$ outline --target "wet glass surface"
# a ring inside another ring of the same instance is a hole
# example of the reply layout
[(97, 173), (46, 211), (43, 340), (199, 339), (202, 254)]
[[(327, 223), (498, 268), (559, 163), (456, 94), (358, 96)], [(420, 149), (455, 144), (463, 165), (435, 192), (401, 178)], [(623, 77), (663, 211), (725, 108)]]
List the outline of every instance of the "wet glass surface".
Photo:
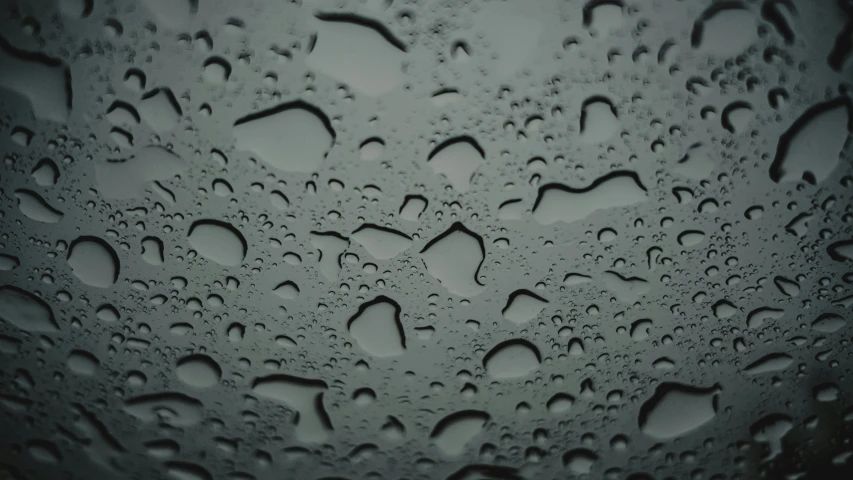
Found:
[(845, 478), (853, 464), (853, 401), (851, 395), (853, 276), (853, 100), (853, 4), (847, 0), (681, 1), (553, 0), (0, 0), (0, 479), (445, 479), (452, 480)]

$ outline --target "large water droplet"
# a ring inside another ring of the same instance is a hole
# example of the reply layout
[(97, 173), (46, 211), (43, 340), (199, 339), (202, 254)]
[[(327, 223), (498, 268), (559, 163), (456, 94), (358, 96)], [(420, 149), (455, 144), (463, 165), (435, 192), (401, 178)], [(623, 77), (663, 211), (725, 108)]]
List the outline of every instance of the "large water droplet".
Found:
[(237, 266), (241, 264), (247, 252), (247, 244), (241, 233), (229, 224), (215, 220), (202, 220), (196, 222), (191, 226), (187, 239), (191, 246), (203, 257), (225, 266)]
[(789, 355), (782, 353), (773, 353), (764, 356), (744, 368), (744, 372), (750, 375), (754, 375), (783, 370), (793, 362), (793, 358)]
[(482, 431), (484, 424), (488, 421), (490, 417), (486, 412), (473, 410), (467, 410), (448, 415), (439, 421), (434, 427), (430, 436), (435, 445), (446, 455), (451, 456), (456, 456), (462, 454), (465, 450), (465, 446), (476, 436)]
[(756, 20), (749, 10), (734, 2), (719, 2), (706, 10), (696, 21), (691, 36), (691, 41), (694, 48), (698, 48), (707, 53), (724, 57), (734, 56), (744, 51), (757, 37)]
[(603, 97), (594, 97), (585, 101), (582, 107), (580, 122), (580, 133), (582, 141), (588, 143), (599, 143), (609, 139), (620, 129), (620, 123), (615, 108), (607, 98)]
[(81, 350), (75, 350), (70, 353), (66, 363), (69, 369), (75, 374), (85, 376), (93, 376), (97, 371), (100, 362), (92, 353)]
[(638, 277), (624, 277), (618, 273), (611, 271), (605, 271), (602, 275), (606, 288), (613, 293), (619, 301), (633, 303), (651, 291), (651, 285), (645, 280)]
[(198, 7), (198, 0), (142, 0), (144, 4), (155, 18), (159, 24), (172, 29), (179, 29), (185, 27), (191, 20)]
[(353, 15), (331, 14), (318, 14), (317, 19), (317, 35), (313, 48), (307, 58), (307, 62), (310, 67), (334, 78), (371, 97), (377, 97), (393, 90), (403, 81), (402, 64), (405, 57), (405, 47), (382, 24), (366, 18)]
[(101, 288), (107, 288), (111, 286), (117, 281), (120, 270), (120, 264), (117, 254), (110, 245), (100, 238), (89, 236), (82, 236), (73, 241), (68, 251), (67, 262), (76, 277), (89, 286)]
[(434, 172), (445, 177), (453, 188), (460, 193), (466, 193), (470, 188), (470, 181), (475, 171), (484, 161), (485, 154), (483, 150), (475, 140), (469, 137), (458, 137), (446, 141), (433, 149), (428, 158), (428, 163)]
[(236, 148), (253, 153), (270, 166), (286, 172), (311, 172), (318, 169), (334, 143), (335, 133), (328, 118), (320, 109), (301, 101), (287, 103), (243, 117), (234, 124), (234, 134), (236, 138)]
[(596, 454), (590, 450), (586, 449), (576, 449), (566, 452), (563, 456), (563, 463), (566, 469), (575, 474), (589, 474), (598, 458)]
[(476, 296), (484, 290), (485, 286), (479, 283), (478, 278), (479, 271), (485, 257), (485, 249), (481, 237), (457, 222), (446, 231), (428, 243), (420, 253), (428, 272), (440, 282), (449, 292), (459, 296), (468, 297)]
[(717, 396), (719, 390), (716, 386), (709, 388), (700, 388), (674, 383), (663, 383), (657, 387), (653, 396), (642, 405), (639, 416), (639, 427), (643, 433), (656, 439), (668, 439), (684, 435), (711, 421), (715, 417), (717, 409)]
[(51, 307), (41, 299), (26, 291), (10, 285), (5, 285), (0, 288), (0, 319), (26, 331), (50, 333), (57, 332), (59, 327), (55, 320)]
[(541, 187), (533, 209), (534, 218), (541, 224), (548, 225), (559, 221), (570, 223), (584, 219), (598, 210), (630, 206), (647, 200), (646, 190), (634, 172), (615, 172), (599, 178), (586, 187), (580, 188), (574, 188), (559, 184), (551, 184)]
[(380, 260), (384, 260), (392, 258), (403, 252), (411, 246), (412, 242), (411, 238), (400, 232), (389, 228), (376, 225), (362, 225), (350, 236), (353, 241), (363, 246), (368, 253), (375, 258)]
[(530, 342), (518, 339), (502, 342), (491, 349), (484, 358), (484, 366), (489, 375), (498, 380), (509, 379), (527, 376), (539, 367), (541, 360), (539, 350)]
[(209, 388), (217, 385), (222, 375), (221, 369), (217, 362), (208, 356), (200, 354), (195, 354), (181, 358), (177, 363), (175, 371), (177, 377), (184, 383), (195, 388)]
[(504, 318), (516, 324), (521, 324), (526, 323), (534, 319), (548, 304), (547, 300), (527, 290), (519, 290), (512, 293), (507, 301), (506, 305), (502, 311)]
[(850, 100), (845, 97), (840, 98), (813, 106), (797, 119), (793, 124), (780, 138), (775, 158), (770, 168), (770, 178), (776, 182), (786, 182), (804, 179), (812, 183), (824, 181), (839, 163), (841, 152), (853, 127), (853, 113)]
[(15, 195), (18, 201), (18, 206), (21, 212), (30, 219), (43, 223), (58, 223), (64, 216), (64, 214), (50, 205), (38, 194), (29, 190), (22, 190), (15, 190)]
[(182, 111), (174, 95), (170, 89), (163, 87), (151, 91), (145, 94), (140, 102), (138, 111), (142, 119), (157, 133), (162, 134), (170, 131), (175, 128), (182, 114)]
[(48, 57), (40, 53), (29, 52), (17, 49), (10, 45), (4, 38), (0, 37), (0, 86), (23, 96), (29, 101), (35, 117), (46, 120), (63, 123), (67, 120), (72, 106), (71, 76), (69, 68), (60, 60)]
[(348, 321), (347, 327), (350, 333), (360, 347), (369, 354), (378, 357), (388, 357), (402, 355), (406, 349), (405, 332), (399, 318), (400, 314), (400, 306), (388, 297), (381, 296), (360, 306), (357, 313)]
[(103, 160), (95, 163), (95, 175), (100, 193), (107, 198), (123, 199), (130, 198), (140, 198), (144, 196), (146, 188), (152, 187), (152, 183), (169, 179), (181, 173), (189, 167), (183, 159), (172, 152), (160, 146), (148, 146), (140, 149), (137, 154), (127, 159), (115, 160)]
[(256, 378), (252, 387), (253, 392), (260, 396), (270, 399), (296, 410), (298, 415), (294, 417), (296, 439), (300, 441), (313, 443), (324, 441), (333, 430), (332, 425), (323, 405), (322, 398), (327, 386), (325, 382), (318, 380), (308, 379), (287, 375), (277, 374), (264, 377)]
[(202, 419), (203, 404), (197, 399), (183, 394), (171, 392), (164, 392), (128, 398), (125, 402), (124, 411), (144, 422), (153, 422), (161, 420), (168, 424), (180, 427), (194, 425)]
[(319, 267), (321, 272), (327, 279), (332, 280), (337, 279), (342, 267), (340, 259), (349, 244), (348, 239), (334, 232), (311, 232), (310, 239), (312, 245), (320, 251), (319, 260)]

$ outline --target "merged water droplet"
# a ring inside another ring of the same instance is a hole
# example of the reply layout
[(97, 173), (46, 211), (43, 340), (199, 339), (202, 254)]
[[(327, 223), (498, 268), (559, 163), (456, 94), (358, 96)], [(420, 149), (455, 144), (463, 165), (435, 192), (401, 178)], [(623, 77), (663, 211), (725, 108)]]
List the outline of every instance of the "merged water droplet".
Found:
[(323, 381), (279, 374), (256, 378), (252, 386), (252, 391), (259, 396), (272, 400), (295, 410), (297, 414), (294, 418), (296, 440), (311, 443), (321, 442), (325, 440), (333, 430), (332, 425), (322, 401), (323, 395), (327, 388), (327, 384)]
[(560, 184), (551, 184), (541, 187), (533, 208), (533, 216), (540, 224), (549, 225), (558, 221), (570, 223), (584, 219), (595, 212), (606, 209), (631, 206), (647, 200), (646, 190), (635, 173), (621, 171), (606, 175), (595, 180), (585, 188), (574, 188)]
[(54, 208), (38, 194), (29, 190), (18, 189), (14, 194), (18, 201), (18, 207), (23, 214), (32, 220), (43, 223), (56, 223), (62, 220), (65, 214)]

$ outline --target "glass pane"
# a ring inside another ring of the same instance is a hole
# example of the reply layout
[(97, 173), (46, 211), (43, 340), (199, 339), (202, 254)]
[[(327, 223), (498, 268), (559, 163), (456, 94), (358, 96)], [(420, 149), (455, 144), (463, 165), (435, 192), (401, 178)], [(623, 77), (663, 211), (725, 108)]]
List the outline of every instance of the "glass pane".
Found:
[(843, 478), (853, 464), (853, 401), (851, 395), (853, 276), (853, 140), (853, 6), (848, 0), (634, 0), (2, 0), (0, 17), (0, 478), (235, 480), (290, 479), (715, 479)]

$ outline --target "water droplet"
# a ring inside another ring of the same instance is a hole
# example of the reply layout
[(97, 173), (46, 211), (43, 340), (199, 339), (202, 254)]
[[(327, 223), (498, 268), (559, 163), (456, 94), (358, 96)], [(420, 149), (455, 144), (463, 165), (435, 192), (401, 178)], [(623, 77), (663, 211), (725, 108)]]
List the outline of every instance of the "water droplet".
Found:
[(127, 159), (115, 160), (104, 160), (95, 162), (95, 175), (99, 190), (104, 197), (116, 199), (139, 198), (144, 197), (146, 188), (153, 188), (153, 183), (170, 179), (186, 170), (189, 166), (183, 159), (172, 152), (160, 146), (148, 146), (142, 148), (134, 155)]
[(502, 312), (505, 319), (518, 325), (526, 323), (534, 319), (547, 305), (548, 301), (541, 297), (527, 290), (517, 290), (510, 295)]
[(58, 223), (64, 216), (64, 214), (50, 205), (39, 195), (33, 191), (20, 189), (15, 191), (15, 195), (18, 201), (18, 207), (23, 214), (32, 220), (43, 223)]
[(598, 458), (598, 456), (593, 452), (587, 449), (575, 449), (568, 452), (563, 455), (563, 464), (569, 471), (575, 474), (589, 474)]
[(34, 167), (31, 174), (35, 181), (40, 186), (51, 186), (57, 183), (60, 173), (56, 163), (47, 158), (44, 158)]
[(633, 277), (627, 278), (613, 271), (606, 271), (601, 275), (607, 289), (614, 294), (619, 301), (633, 303), (651, 291), (651, 286), (647, 281), (637, 277)]
[(179, 393), (165, 392), (128, 398), (125, 402), (124, 411), (142, 421), (147, 422), (164, 421), (168, 424), (180, 427), (194, 425), (202, 419), (203, 404), (198, 399)]
[(295, 410), (299, 414), (294, 417), (296, 439), (300, 441), (310, 443), (321, 442), (325, 440), (334, 429), (323, 405), (322, 398), (327, 386), (325, 382), (317, 380), (300, 378), (288, 375), (277, 374), (269, 376), (256, 378), (253, 383), (252, 391), (262, 397), (278, 402)]
[(463, 453), (467, 444), (482, 431), (484, 424), (489, 421), (490, 417), (486, 412), (473, 410), (465, 410), (448, 415), (439, 421), (434, 427), (430, 436), (435, 445), (446, 455), (451, 456), (457, 456)]
[(332, 280), (337, 279), (342, 267), (340, 259), (349, 244), (349, 240), (334, 232), (311, 232), (310, 239), (312, 245), (320, 251), (319, 264), (321, 273), (328, 279)]
[(253, 153), (270, 166), (286, 172), (311, 172), (318, 169), (334, 143), (336, 134), (328, 118), (320, 109), (301, 101), (294, 101), (242, 117), (234, 124), (234, 134), (236, 138), (236, 148)]
[(68, 66), (63, 62), (40, 53), (29, 52), (17, 49), (8, 43), (4, 38), (0, 37), (0, 85), (25, 97), (29, 102), (35, 117), (59, 123), (66, 123), (72, 107), (71, 75)]
[(225, 266), (239, 266), (245, 257), (248, 247), (242, 234), (229, 224), (215, 220), (200, 220), (191, 225), (187, 239), (190, 245), (203, 257)]
[(559, 184), (551, 184), (541, 187), (533, 209), (534, 218), (541, 224), (549, 225), (558, 221), (569, 223), (585, 219), (596, 211), (606, 209), (631, 206), (647, 200), (646, 190), (635, 173), (631, 172), (615, 172), (599, 178), (586, 187), (582, 188), (574, 188)]
[(220, 365), (207, 355), (195, 354), (181, 358), (177, 363), (175, 371), (177, 377), (184, 383), (192, 387), (201, 389), (213, 387), (218, 384), (222, 374)]
[(485, 286), (479, 283), (478, 275), (485, 256), (485, 248), (481, 237), (469, 230), (463, 225), (457, 222), (444, 232), (429, 242), (420, 253), (429, 274), (435, 278), (451, 293), (464, 297), (473, 297), (484, 291)]
[(226, 60), (220, 57), (211, 57), (205, 61), (204, 68), (202, 76), (205, 81), (213, 85), (223, 85), (229, 80), (231, 72), (231, 66)]
[(170, 131), (175, 128), (182, 115), (182, 111), (174, 95), (170, 89), (164, 87), (155, 89), (147, 93), (143, 96), (138, 109), (141, 118), (156, 132), (162, 134)]
[(734, 56), (744, 51), (757, 37), (756, 20), (750, 12), (737, 3), (729, 2), (721, 2), (710, 7), (696, 20), (691, 36), (691, 42), (693, 46), (708, 54), (726, 57)]
[(405, 46), (383, 25), (368, 18), (347, 14), (326, 14), (322, 13), (317, 15), (317, 33), (313, 48), (306, 59), (309, 66), (371, 97), (377, 97), (393, 91), (403, 80), (402, 64), (405, 58)]
[(428, 163), (434, 172), (445, 177), (453, 188), (460, 193), (466, 193), (470, 188), (470, 182), (474, 173), (484, 161), (485, 153), (478, 143), (472, 137), (457, 137), (446, 141), (434, 148), (428, 157)]
[(643, 433), (653, 438), (663, 440), (682, 436), (710, 422), (716, 415), (717, 407), (718, 387), (700, 388), (674, 383), (663, 383), (657, 387), (653, 396), (642, 405), (639, 416), (639, 427)]
[(59, 331), (59, 327), (55, 320), (51, 307), (41, 299), (26, 291), (10, 285), (0, 286), (0, 319), (22, 330), (33, 332), (53, 333)]
[(368, 224), (360, 227), (351, 235), (351, 239), (356, 243), (364, 247), (367, 252), (373, 257), (380, 260), (385, 260), (393, 258), (401, 253), (410, 247), (412, 243), (411, 238), (401, 232), (382, 226)]
[(183, 28), (190, 22), (198, 7), (198, 0), (143, 0), (143, 2), (158, 23), (168, 28), (175, 30)]
[(287, 281), (280, 284), (274, 288), (273, 292), (279, 297), (286, 300), (293, 300), (297, 298), (300, 292), (299, 288), (293, 281)]
[(405, 333), (400, 318), (400, 306), (388, 297), (381, 296), (360, 306), (357, 313), (348, 321), (347, 328), (356, 342), (364, 351), (373, 356), (382, 358), (402, 355), (406, 347)]
[(92, 376), (96, 373), (100, 363), (98, 359), (94, 355), (89, 352), (81, 350), (75, 350), (70, 353), (66, 363), (69, 369), (75, 374), (85, 376)]
[(374, 161), (380, 159), (385, 149), (385, 144), (380, 138), (371, 138), (364, 141), (360, 146), (360, 158), (364, 161)]
[(832, 333), (838, 331), (846, 325), (846, 320), (838, 314), (826, 313), (821, 315), (811, 323), (811, 329), (824, 333)]
[(786, 182), (804, 179), (812, 184), (824, 181), (839, 163), (840, 155), (849, 135), (849, 126), (853, 112), (850, 100), (845, 97), (840, 98), (813, 106), (800, 116), (786, 132), (780, 137), (775, 158), (770, 168), (770, 178), (776, 182)]
[(789, 355), (781, 353), (773, 353), (764, 356), (744, 368), (744, 372), (749, 375), (754, 375), (783, 370), (793, 362), (793, 358)]
[(527, 341), (518, 339), (505, 341), (492, 348), (486, 355), (483, 362), (487, 372), (494, 378), (500, 380), (524, 377), (538, 369), (541, 361), (539, 350), (534, 345)]
[(401, 219), (412, 222), (418, 221), (419, 218), (426, 208), (428, 204), (427, 200), (423, 196), (415, 195), (407, 195), (404, 200), (404, 202), (400, 209), (399, 214)]
[(679, 234), (677, 239), (679, 244), (680, 245), (689, 247), (697, 245), (703, 241), (705, 236), (703, 232), (695, 230), (686, 230)]
[(594, 97), (586, 100), (583, 104), (580, 119), (580, 132), (581, 140), (586, 143), (601, 143), (611, 138), (620, 128), (620, 123), (615, 109), (610, 100), (604, 97)]
[(99, 288), (109, 288), (118, 280), (120, 269), (120, 264), (117, 254), (110, 245), (100, 238), (89, 236), (84, 236), (76, 239), (72, 242), (68, 252), (67, 262), (75, 276), (87, 285)]

